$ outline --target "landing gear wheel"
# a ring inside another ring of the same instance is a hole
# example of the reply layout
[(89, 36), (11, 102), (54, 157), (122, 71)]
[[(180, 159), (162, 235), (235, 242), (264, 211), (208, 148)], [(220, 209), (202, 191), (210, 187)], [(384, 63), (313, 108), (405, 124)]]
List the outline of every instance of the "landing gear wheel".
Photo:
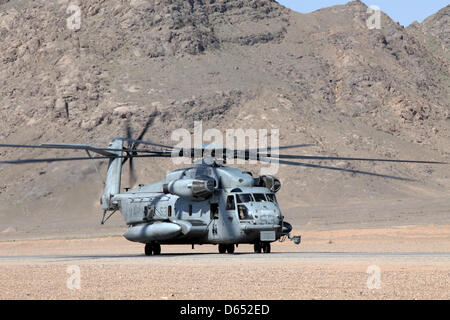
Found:
[(218, 247), (219, 253), (223, 254), (226, 253), (227, 249), (227, 246), (224, 244), (219, 244)]
[(271, 251), (271, 244), (268, 242), (264, 243), (263, 244), (263, 252), (266, 253), (270, 253)]
[(145, 255), (147, 256), (151, 256), (153, 251), (153, 247), (151, 243), (147, 243), (146, 245), (145, 243)]
[(257, 253), (261, 253), (262, 247), (261, 248), (261, 244), (262, 243), (258, 242), (254, 244), (254, 252)]
[(153, 250), (153, 255), (160, 255), (161, 253), (161, 245), (158, 243), (154, 243), (153, 245), (152, 252)]
[(228, 254), (233, 254), (235, 250), (235, 246), (234, 244), (230, 244), (226, 246), (226, 250)]
[(145, 245), (145, 255), (147, 256), (156, 255), (160, 255), (161, 253), (161, 245), (158, 243), (148, 243), (146, 244)]

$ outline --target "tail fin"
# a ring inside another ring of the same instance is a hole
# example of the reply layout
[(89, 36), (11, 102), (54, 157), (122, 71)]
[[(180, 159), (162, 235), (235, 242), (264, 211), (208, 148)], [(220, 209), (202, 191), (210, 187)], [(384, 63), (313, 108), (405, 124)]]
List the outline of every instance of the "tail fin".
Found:
[[(102, 205), (102, 210), (115, 210), (116, 206), (111, 202), (113, 196), (120, 193), (121, 179), (122, 164), (123, 158), (114, 158), (109, 161), (108, 171), (101, 203)], [(109, 149), (123, 149), (123, 140), (119, 139), (115, 139), (109, 143)], [(120, 157), (123, 153), (120, 151), (110, 151)]]

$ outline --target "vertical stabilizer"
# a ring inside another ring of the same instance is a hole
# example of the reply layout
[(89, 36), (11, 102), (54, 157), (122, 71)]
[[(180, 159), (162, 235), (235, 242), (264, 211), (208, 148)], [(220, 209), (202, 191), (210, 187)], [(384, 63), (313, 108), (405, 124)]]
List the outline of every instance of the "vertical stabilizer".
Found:
[[(121, 179), (122, 164), (123, 158), (114, 158), (110, 160), (108, 168), (107, 176), (105, 184), (104, 193), (102, 197), (102, 210), (116, 210), (115, 205), (111, 201), (113, 196), (120, 193)], [(112, 140), (108, 147), (111, 149), (123, 149), (123, 140), (120, 139)], [(121, 157), (123, 153), (120, 151), (111, 151), (111, 153), (117, 154), (118, 157)]]

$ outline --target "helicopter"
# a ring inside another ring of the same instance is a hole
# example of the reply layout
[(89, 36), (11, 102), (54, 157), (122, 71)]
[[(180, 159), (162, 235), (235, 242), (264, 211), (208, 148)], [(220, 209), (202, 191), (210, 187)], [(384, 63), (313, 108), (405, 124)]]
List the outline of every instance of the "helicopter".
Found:
[[(430, 161), (354, 158), (279, 154), (279, 150), (307, 147), (312, 145), (281, 146), (276, 148), (233, 150), (221, 147), (202, 146), (191, 148), (178, 148), (142, 139), (151, 124), (150, 120), (136, 139), (131, 138), (131, 131), (128, 124), (126, 138), (120, 137), (113, 139), (106, 148), (83, 144), (42, 144), (38, 145), (0, 144), (0, 148), (56, 149), (83, 150), (88, 154), (84, 157), (54, 158), (46, 158), (0, 161), (0, 165), (15, 165), (31, 163), (50, 163), (63, 161), (102, 160), (109, 160), (103, 194), (100, 200), (103, 216), (101, 221), (103, 225), (115, 212), (120, 211), (128, 228), (123, 235), (127, 240), (144, 244), (144, 252), (146, 256), (161, 255), (161, 245), (192, 245), (217, 244), (219, 253), (232, 255), (239, 244), (252, 244), (255, 253), (271, 253), (271, 243), (290, 239), (296, 244), (301, 244), (301, 236), (292, 236), (293, 225), (285, 221), (276, 194), (281, 188), (281, 181), (274, 176), (266, 175), (255, 177), (249, 172), (226, 166), (227, 159), (253, 160), (269, 163), (275, 161), (282, 165), (286, 165), (331, 170), (405, 181), (410, 179), (371, 172), (295, 161), (300, 160), (359, 161), (428, 164), (447, 164), (443, 162)], [(141, 185), (133, 189), (127, 188), (121, 193), (121, 178), (124, 164), (129, 161), (130, 175), (130, 185), (134, 184), (135, 177), (133, 161), (138, 158), (171, 158), (174, 157), (201, 158), (194, 167), (180, 169), (168, 173), (163, 180), (147, 185)], [(147, 148), (138, 148), (143, 144)]]

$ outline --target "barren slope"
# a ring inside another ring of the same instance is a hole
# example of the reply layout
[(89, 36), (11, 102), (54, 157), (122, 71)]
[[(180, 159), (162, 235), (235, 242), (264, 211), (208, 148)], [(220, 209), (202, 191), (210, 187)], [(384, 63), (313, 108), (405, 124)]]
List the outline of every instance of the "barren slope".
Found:
[[(11, 1), (0, 3), (0, 139), (6, 143), (74, 142), (106, 145), (111, 138), (124, 134), (125, 121), (131, 119), (137, 134), (149, 117), (156, 118), (146, 138), (171, 144), (170, 133), (179, 126), (192, 130), (194, 121), (203, 120), (203, 128), (280, 128), (282, 144), (313, 143), (316, 147), (291, 152), (335, 155), (450, 160), (450, 84), (448, 47), (436, 49), (423, 39), (423, 30), (427, 30), (447, 44), (444, 18), (426, 20), (419, 29), (403, 28), (383, 14), (382, 30), (368, 30), (366, 6), (358, 1), (305, 14), (293, 12), (270, 0), (177, 1), (173, 0), (147, 1), (90, 0), (80, 2), (82, 22), (80, 31), (69, 30), (66, 26), (68, 1)], [(68, 233), (96, 227), (100, 212), (98, 204), (102, 184), (91, 163), (78, 163), (0, 167), (0, 229), (11, 238), (16, 233), (61, 230)], [(281, 168), (279, 174), (283, 184), (279, 197), (284, 208), (308, 207), (312, 213), (318, 205), (340, 205), (401, 199), (424, 200), (420, 203), (449, 203), (450, 179), (448, 167), (340, 162), (336, 166), (369, 170), (412, 178), (418, 182), (403, 182), (303, 168)], [(175, 167), (170, 162), (138, 160), (139, 183), (150, 183)], [(43, 156), (44, 152), (0, 150), (0, 157), (8, 159)], [(448, 215), (433, 215), (431, 223), (441, 223)], [(45, 155), (74, 154), (67, 152), (49, 152)], [(247, 167), (257, 174), (259, 167)], [(442, 212), (442, 204), (434, 210)], [(121, 225), (118, 218), (112, 225)]]

